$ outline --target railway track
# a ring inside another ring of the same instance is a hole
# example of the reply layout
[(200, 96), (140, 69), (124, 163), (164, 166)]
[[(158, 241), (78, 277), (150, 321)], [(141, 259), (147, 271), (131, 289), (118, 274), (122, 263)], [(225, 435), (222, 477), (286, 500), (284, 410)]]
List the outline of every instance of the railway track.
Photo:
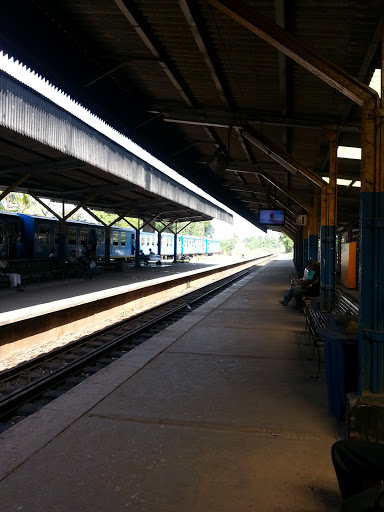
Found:
[(11, 369), (0, 372), (0, 433), (4, 431), (80, 383), (138, 346), (159, 332), (195, 309), (253, 270), (248, 270), (240, 272), (176, 299), (170, 301), (140, 314), (79, 339)]

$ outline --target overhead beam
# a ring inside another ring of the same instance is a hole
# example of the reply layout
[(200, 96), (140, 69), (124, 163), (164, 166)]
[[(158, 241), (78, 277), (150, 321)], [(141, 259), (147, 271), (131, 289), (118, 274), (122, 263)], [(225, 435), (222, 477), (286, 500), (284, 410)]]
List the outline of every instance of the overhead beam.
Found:
[(327, 183), (307, 168), (292, 156), (279, 147), (271, 140), (265, 136), (257, 129), (247, 124), (246, 129), (243, 133), (243, 137), (244, 137), (273, 159), (293, 173), (299, 172), (300, 173), (320, 187)]
[[(286, 56), (282, 52), (278, 52), (279, 83), (280, 101), (281, 108), (281, 112), (283, 116), (287, 116), (288, 107), (287, 102), (287, 73)], [(284, 0), (275, 0), (275, 13), (276, 23), (284, 29), (285, 29), (285, 5)], [(282, 127), (282, 140), (284, 149), (287, 150), (288, 148), (288, 132), (287, 127)]]
[(141, 40), (156, 59), (163, 71), (177, 90), (186, 103), (190, 106), (192, 106), (192, 101), (188, 94), (184, 90), (179, 81), (171, 70), (169, 66), (161, 55), (155, 44), (146, 33), (135, 18), (132, 12), (128, 8), (123, 0), (113, 0), (121, 12), (136, 32)]
[(230, 104), (227, 98), (212, 61), (208, 51), (199, 30), (195, 20), (194, 19), (187, 0), (179, 0), (179, 5), (188, 24), (190, 28), (192, 34), (206, 65), (209, 70), (212, 79), (218, 92), (219, 96), (227, 108), (230, 108)]
[(27, 174), (19, 178), (2, 192), (0, 195), (0, 203), (4, 197), (5, 197), (19, 186), (22, 182), (26, 180), (30, 175), (28, 172)]
[(163, 121), (172, 123), (223, 128), (227, 128), (231, 127), (241, 129), (248, 122), (254, 124), (260, 124), (264, 126), (290, 127), (295, 128), (322, 129), (324, 128), (337, 130), (341, 132), (360, 133), (360, 124), (356, 123), (339, 123), (334, 119), (325, 119), (322, 117), (313, 116), (309, 119), (290, 117), (283, 115), (278, 116), (274, 114), (260, 111), (246, 111), (248, 112), (238, 111), (232, 112), (203, 109), (187, 108), (175, 108), (157, 105), (157, 106), (147, 107), (146, 111), (150, 113), (162, 115)]
[(4, 168), (0, 170), (0, 175), (9, 174), (15, 174), (20, 172), (37, 173), (47, 173), (66, 170), (68, 169), (81, 168), (85, 167), (85, 163), (76, 159), (71, 158), (60, 161), (51, 161), (38, 164), (34, 164), (30, 165), (10, 167)]
[(376, 104), (378, 96), (376, 92), (356, 78), (349, 74), (327, 59), (319, 54), (256, 10), (250, 7), (241, 0), (206, 0), (211, 4), (253, 33), (289, 57), (301, 66), (359, 105)]

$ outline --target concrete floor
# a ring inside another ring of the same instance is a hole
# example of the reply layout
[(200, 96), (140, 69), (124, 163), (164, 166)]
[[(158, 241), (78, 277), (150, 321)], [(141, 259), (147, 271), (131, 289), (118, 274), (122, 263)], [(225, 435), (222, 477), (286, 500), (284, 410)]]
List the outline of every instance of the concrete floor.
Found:
[(118, 512), (124, 510), (146, 512), (322, 512), (338, 511), (339, 493), (330, 455), (332, 443), (344, 435), (344, 425), (329, 414), (325, 380), (311, 380), (316, 364), (306, 359), (310, 350), (303, 341), (304, 317), (293, 309), (281, 307), (278, 303), (294, 269), (290, 260), (273, 261), (247, 276), (217, 297), (27, 419), (0, 435), (2, 462), (0, 466), (0, 511), (55, 511)]

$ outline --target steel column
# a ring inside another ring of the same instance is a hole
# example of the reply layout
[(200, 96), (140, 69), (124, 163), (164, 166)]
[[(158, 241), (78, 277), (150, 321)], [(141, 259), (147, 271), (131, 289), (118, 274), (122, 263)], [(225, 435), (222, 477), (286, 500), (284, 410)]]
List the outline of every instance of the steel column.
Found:
[(177, 227), (176, 230), (174, 233), (174, 256), (173, 263), (177, 263), (177, 237), (178, 233), (177, 232)]
[(362, 115), (362, 179), (360, 205), (360, 225), (359, 292), (360, 318), (359, 333), (359, 392), (383, 393), (384, 306), (384, 159), (384, 135), (382, 107), (372, 104), (370, 108), (364, 109)]
[(111, 227), (109, 226), (105, 226), (105, 261), (108, 262), (110, 261), (110, 255), (111, 237)]
[(308, 226), (303, 226), (303, 232), (302, 230), (303, 236), (303, 245), (302, 243), (303, 250), (302, 259), (302, 263), (303, 273), (308, 259), (309, 250), (308, 243)]
[(314, 186), (314, 196), (313, 207), (312, 211), (309, 215), (309, 226), (308, 249), (308, 258), (312, 260), (317, 261), (319, 257), (318, 254), (318, 187)]
[(65, 237), (66, 231), (66, 222), (64, 218), (60, 218), (59, 221), (59, 252), (58, 259), (60, 268), (64, 269), (64, 265), (66, 258), (65, 250), (66, 246), (66, 241)]
[(321, 292), (322, 304), (325, 310), (330, 310), (335, 293), (336, 281), (336, 249), (337, 187), (337, 153), (338, 139), (336, 131), (326, 131), (330, 143), (329, 162), (329, 185), (322, 188), (322, 216), (321, 229), (322, 236), (321, 251)]
[(159, 231), (158, 232), (157, 249), (158, 253), (161, 257), (161, 237), (162, 233), (163, 232)]

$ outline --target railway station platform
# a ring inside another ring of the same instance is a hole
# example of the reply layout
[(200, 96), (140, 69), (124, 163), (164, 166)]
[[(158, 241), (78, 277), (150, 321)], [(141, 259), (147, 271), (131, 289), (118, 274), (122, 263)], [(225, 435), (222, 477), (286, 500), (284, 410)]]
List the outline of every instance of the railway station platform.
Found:
[(179, 262), (175, 264), (171, 261), (163, 260), (161, 265), (145, 266), (138, 268), (129, 263), (115, 266), (115, 270), (104, 272), (90, 280), (79, 277), (34, 282), (25, 286), (23, 292), (17, 292), (14, 288), (0, 289), (0, 372), (15, 361), (8, 359), (18, 357), (18, 362), (22, 362), (25, 354), (32, 357), (52, 349), (58, 340), (63, 344), (99, 329), (162, 303), (184, 293), (188, 287), (197, 286), (206, 274), (212, 273), (212, 280), (216, 279), (213, 275), (228, 265), (244, 264), (242, 259), (219, 257), (210, 257), (188, 262)]
[(329, 414), (325, 380), (312, 380), (314, 362), (307, 360), (308, 350), (303, 337), (304, 316), (291, 308), (284, 308), (278, 303), (294, 269), (291, 260), (279, 259), (258, 267), (214, 298), (37, 412), (0, 435), (0, 508), (2, 512), (20, 511), (149, 512), (330, 512), (339, 510), (340, 498), (330, 454), (332, 443), (345, 435), (344, 424)]

